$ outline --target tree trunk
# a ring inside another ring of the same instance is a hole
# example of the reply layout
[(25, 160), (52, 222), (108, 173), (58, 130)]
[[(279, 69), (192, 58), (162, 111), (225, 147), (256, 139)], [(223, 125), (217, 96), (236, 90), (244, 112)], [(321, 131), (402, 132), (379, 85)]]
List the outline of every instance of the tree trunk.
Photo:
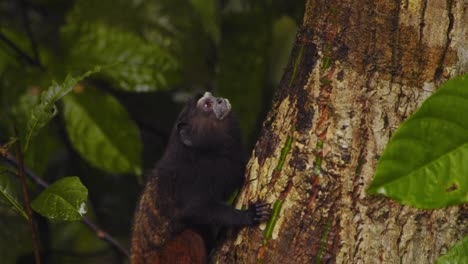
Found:
[(468, 10), (463, 0), (423, 0), (401, 1), (369, 0), (308, 0), (303, 25), (298, 33), (291, 57), (247, 169), (248, 182), (238, 198), (238, 206), (246, 206), (250, 200), (266, 200), (280, 211), (270, 237), (270, 230), (265, 231), (265, 223), (257, 228), (245, 228), (226, 241), (214, 255), (214, 263), (431, 263), (450, 248), (454, 243), (468, 233), (468, 205), (436, 210), (420, 210), (401, 205), (385, 197), (367, 195), (365, 191), (372, 179), (378, 158), (395, 129), (444, 81), (451, 77), (468, 72)]

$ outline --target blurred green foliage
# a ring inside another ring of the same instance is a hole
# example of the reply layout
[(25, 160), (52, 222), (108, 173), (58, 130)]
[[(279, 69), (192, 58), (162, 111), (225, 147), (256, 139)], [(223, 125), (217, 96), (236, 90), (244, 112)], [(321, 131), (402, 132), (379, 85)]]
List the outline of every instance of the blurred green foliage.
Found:
[[(28, 180), (28, 187), (36, 210), (47, 217), (36, 214), (34, 219), (39, 231), (41, 255), (46, 263), (127, 263), (126, 259), (80, 222), (62, 221), (79, 218), (85, 200), (88, 211), (86, 215), (128, 248), (131, 219), (143, 178), (142, 172), (150, 169), (161, 155), (175, 119), (186, 95), (199, 91), (210, 90), (219, 95), (229, 98), (241, 121), (247, 147), (253, 146), (264, 115), (287, 62), (297, 28), (301, 23), (304, 5), (303, 1), (271, 0), (76, 0), (72, 1), (50, 0), (2, 0), (0, 4), (0, 144), (6, 149), (5, 143), (20, 140), (24, 148), (26, 166), (45, 181), (53, 185), (45, 190)], [(32, 245), (15, 167), (2, 161), (0, 165), (0, 254), (3, 263), (32, 263)], [(8, 152), (14, 155), (14, 146), (9, 146)], [(53, 202), (64, 206), (53, 207)]]

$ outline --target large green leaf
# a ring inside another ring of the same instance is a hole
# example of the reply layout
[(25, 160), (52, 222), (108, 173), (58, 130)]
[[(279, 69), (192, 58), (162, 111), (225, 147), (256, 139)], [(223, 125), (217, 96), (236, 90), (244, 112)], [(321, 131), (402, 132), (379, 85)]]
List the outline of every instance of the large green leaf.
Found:
[[(63, 35), (68, 42), (65, 46), (73, 49), (82, 45), (81, 40), (85, 37), (93, 34), (93, 28), (88, 32), (82, 32), (90, 25), (97, 25), (110, 30), (109, 34), (129, 36), (124, 40), (119, 40), (116, 36), (99, 35), (99, 41), (95, 43), (87, 43), (81, 47), (82, 51), (74, 51), (73, 59), (67, 59), (73, 68), (87, 68), (87, 63), (105, 60), (106, 63), (114, 63), (119, 53), (130, 54), (138, 58), (142, 58), (133, 70), (138, 71), (150, 81), (151, 76), (146, 73), (152, 70), (155, 82), (148, 83), (143, 79), (130, 78), (126, 77), (114, 79), (112, 85), (117, 88), (132, 91), (155, 90), (174, 86), (172, 84), (188, 83), (194, 85), (210, 83), (213, 79), (214, 64), (215, 55), (209, 34), (216, 38), (217, 25), (212, 24), (216, 14), (214, 4), (197, 2), (192, 4), (189, 0), (141, 0), (137, 1), (119, 0), (77, 0), (71, 12), (67, 16), (67, 24), (63, 31)], [(164, 63), (165, 56), (170, 54), (175, 62), (174, 69), (161, 71), (159, 65), (152, 66), (148, 64), (149, 60), (153, 59)], [(160, 81), (155, 79), (156, 73), (160, 73), (165, 77), (166, 85), (160, 85)], [(106, 42), (110, 50), (95, 46), (95, 44)], [(115, 73), (106, 77), (114, 78)], [(113, 71), (120, 71), (116, 67)], [(134, 86), (127, 86), (133, 82)], [(124, 72), (128, 70), (124, 67)], [(122, 79), (126, 83), (121, 83)], [(152, 49), (156, 51), (147, 51)]]
[(28, 148), (31, 138), (36, 135), (39, 130), (43, 127), (56, 115), (57, 111), (55, 103), (64, 96), (71, 91), (76, 84), (80, 81), (92, 74), (99, 71), (101, 69), (97, 67), (92, 70), (87, 72), (79, 77), (74, 78), (68, 75), (63, 83), (59, 84), (54, 81), (52, 85), (46, 91), (42, 92), (39, 103), (31, 110), (31, 114), (29, 119), (27, 123), (27, 132), (25, 140), (25, 151)]
[(145, 37), (153, 36), (152, 40), (157, 40), (154, 42), (163, 45), (167, 44), (169, 45), (173, 44), (173, 36), (189, 32), (195, 26), (194, 19), (195, 12), (190, 2), (186, 0), (140, 0), (136, 1), (120, 0), (102, 0), (98, 1), (90, 0), (76, 0), (72, 10), (67, 15), (67, 24), (100, 23), (117, 28), (124, 31), (136, 33)]
[(82, 24), (71, 24), (63, 29), (63, 35), (70, 47), (69, 57), (67, 57), (71, 70), (81, 70), (89, 68), (92, 65), (111, 65), (103, 69), (102, 73), (112, 82), (113, 87), (128, 91), (144, 92), (165, 89), (174, 84), (178, 79), (179, 71), (177, 62), (168, 51), (155, 44), (149, 43), (136, 34), (100, 23), (84, 23)]
[[(46, 126), (46, 127), (37, 131), (32, 144), (29, 144), (27, 152), (24, 159), (25, 165), (39, 175), (43, 175), (49, 164), (48, 163), (54, 153), (61, 147), (60, 140), (56, 127), (50, 126)], [(13, 117), (15, 125), (20, 128), (25, 128), (30, 117), (31, 109), (37, 105), (39, 101), (39, 86), (33, 86), (26, 92), (21, 95), (12, 106), (10, 110), (11, 116)], [(23, 129), (20, 129), (20, 135), (24, 133)], [(37, 141), (37, 145), (33, 143)]]
[[(151, 5), (153, 5), (159, 1), (145, 0), (138, 1), (118, 0), (102, 0), (98, 1), (90, 0), (75, 0), (73, 7), (67, 15), (67, 23), (72, 24), (92, 23), (96, 22), (103, 23), (114, 26), (121, 29), (136, 32), (147, 26), (147, 16), (145, 15)], [(152, 13), (156, 16), (160, 15)]]
[(74, 176), (72, 177), (66, 177), (57, 181), (44, 190), (37, 198), (32, 201), (32, 207), (35, 211), (48, 218), (58, 220), (80, 220), (86, 212), (86, 203), (88, 192), (87, 188), (83, 185), (78, 177)]
[(456, 204), (468, 203), (468, 82), (468, 74), (450, 80), (424, 102), (420, 109), (400, 126), (386, 147), (378, 163), (375, 176), (368, 190), (372, 194), (383, 194), (405, 204), (421, 208), (438, 208)]
[(28, 219), (27, 215), (23, 209), (23, 206), (20, 197), (20, 188), (19, 184), (16, 179), (17, 179), (13, 171), (6, 167), (0, 166), (0, 192), (7, 201), (25, 218)]
[(455, 245), (450, 248), (447, 253), (437, 259), (436, 264), (457, 264), (468, 263), (468, 236), (465, 236), (462, 240), (458, 241)]
[(96, 167), (111, 173), (141, 173), (141, 158), (142, 146), (137, 126), (130, 118), (127, 112), (115, 98), (109, 95), (90, 88), (85, 88), (84, 92), (71, 94), (64, 98), (64, 114), (66, 127), (71, 143), (84, 159)]

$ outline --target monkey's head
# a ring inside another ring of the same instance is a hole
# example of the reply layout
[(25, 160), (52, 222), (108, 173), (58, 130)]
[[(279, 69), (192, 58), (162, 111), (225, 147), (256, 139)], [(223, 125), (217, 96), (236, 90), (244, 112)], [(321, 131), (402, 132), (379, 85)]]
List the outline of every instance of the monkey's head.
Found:
[(197, 98), (198, 98), (196, 106), (197, 110), (203, 115), (207, 116), (209, 118), (214, 118), (218, 122), (222, 120), (231, 113), (231, 105), (228, 99), (223, 98), (219, 97), (215, 97), (209, 92), (205, 92), (203, 96), (199, 97), (198, 95)]
[(235, 145), (241, 145), (241, 133), (237, 119), (231, 110), (231, 105), (228, 99), (213, 96), (210, 92), (206, 92), (202, 95), (198, 95), (188, 102), (180, 114), (173, 132), (180, 143), (189, 148), (206, 150), (210, 149), (229, 148)]

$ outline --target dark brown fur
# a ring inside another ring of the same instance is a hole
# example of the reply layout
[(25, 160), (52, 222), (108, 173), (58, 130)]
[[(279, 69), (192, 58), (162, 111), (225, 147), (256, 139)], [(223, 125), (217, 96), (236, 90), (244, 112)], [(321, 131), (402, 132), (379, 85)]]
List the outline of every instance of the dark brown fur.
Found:
[[(154, 170), (149, 176), (135, 212), (132, 238), (131, 263), (135, 264), (146, 263), (207, 263), (207, 244), (211, 244), (217, 235), (212, 232), (217, 226), (244, 226), (256, 224), (267, 219), (270, 212), (268, 205), (261, 203), (253, 204), (245, 211), (237, 210), (224, 203), (235, 190), (242, 186), (244, 179), (243, 174), (245, 163), (242, 147), (241, 134), (237, 120), (230, 111), (229, 101), (206, 94), (201, 98), (213, 103), (213, 111), (198, 104), (200, 96), (196, 97), (189, 102), (181, 113), (175, 125), (166, 151)], [(215, 110), (225, 115), (220, 118), (214, 114)]]

